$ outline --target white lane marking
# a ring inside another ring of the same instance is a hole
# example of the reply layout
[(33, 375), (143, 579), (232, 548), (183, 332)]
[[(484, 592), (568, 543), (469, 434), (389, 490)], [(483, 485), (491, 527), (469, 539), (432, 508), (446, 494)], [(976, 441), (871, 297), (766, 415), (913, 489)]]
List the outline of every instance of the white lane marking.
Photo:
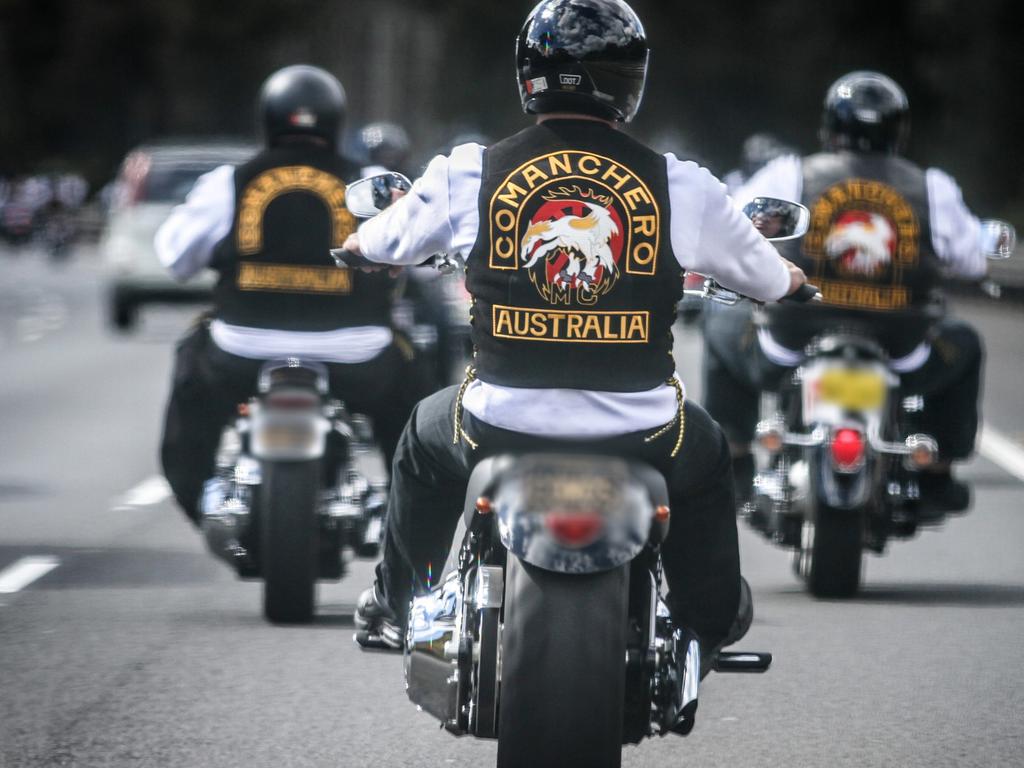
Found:
[(119, 497), (115, 504), (115, 509), (124, 509), (154, 505), (159, 503), (170, 497), (171, 490), (165, 478), (160, 475), (154, 475), (142, 481)]
[(1024, 482), (1024, 447), (1000, 432), (994, 429), (989, 425), (984, 423), (981, 433), (979, 443), (979, 452), (988, 459), (1019, 479)]
[(38, 556), (27, 556), (18, 560), (0, 572), (0, 594), (9, 594), (17, 592), (57, 567), (60, 563), (59, 557), (48, 555), (40, 555)]
[(66, 323), (68, 316), (68, 308), (62, 297), (57, 294), (36, 289), (24, 292), (25, 312), (17, 319), (16, 326), (18, 340), (23, 343), (30, 343), (40, 340), (45, 336), (62, 328)]

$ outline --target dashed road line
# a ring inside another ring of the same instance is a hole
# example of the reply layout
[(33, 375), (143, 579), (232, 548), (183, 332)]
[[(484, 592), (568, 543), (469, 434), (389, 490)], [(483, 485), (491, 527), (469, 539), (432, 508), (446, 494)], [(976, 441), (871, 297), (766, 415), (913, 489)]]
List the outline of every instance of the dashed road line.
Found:
[(979, 443), (979, 451), (983, 456), (999, 466), (1018, 479), (1024, 482), (1024, 447), (989, 425), (985, 424), (982, 428)]
[(154, 505), (163, 501), (171, 496), (171, 490), (165, 478), (160, 475), (154, 475), (142, 481), (119, 497), (115, 503), (115, 509), (121, 510)]
[(59, 566), (60, 558), (50, 555), (25, 556), (16, 561), (6, 568), (0, 571), (0, 594), (9, 594), (17, 592), (48, 573)]

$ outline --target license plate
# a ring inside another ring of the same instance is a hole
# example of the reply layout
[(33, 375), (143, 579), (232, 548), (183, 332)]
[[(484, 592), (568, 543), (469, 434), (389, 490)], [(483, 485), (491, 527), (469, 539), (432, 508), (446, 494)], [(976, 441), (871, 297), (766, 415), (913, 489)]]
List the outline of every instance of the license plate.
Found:
[(259, 438), (263, 446), (270, 451), (301, 451), (308, 450), (318, 439), (312, 423), (279, 423), (265, 426), (259, 433)]
[(826, 370), (818, 381), (817, 394), (820, 401), (837, 405), (848, 410), (871, 410), (879, 408), (884, 404), (887, 391), (887, 384), (883, 375), (876, 371), (847, 369)]

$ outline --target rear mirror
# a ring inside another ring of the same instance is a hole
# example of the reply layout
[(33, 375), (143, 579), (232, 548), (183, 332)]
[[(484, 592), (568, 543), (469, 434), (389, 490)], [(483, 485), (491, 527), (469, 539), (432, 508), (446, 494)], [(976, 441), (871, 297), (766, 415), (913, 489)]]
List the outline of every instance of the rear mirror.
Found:
[(345, 206), (355, 216), (359, 218), (370, 218), (378, 214), (388, 207), (397, 197), (394, 192), (407, 192), (411, 187), (411, 183), (408, 178), (399, 173), (389, 172), (363, 178), (348, 185), (345, 192)]
[(742, 211), (751, 221), (756, 229), (767, 239), (774, 242), (795, 239), (805, 234), (808, 228), (810, 215), (806, 207), (797, 203), (781, 199), (766, 197), (756, 197), (743, 207)]
[(1016, 232), (1014, 226), (1002, 220), (990, 219), (981, 221), (981, 250), (988, 259), (1003, 260), (1010, 258), (1016, 249)]

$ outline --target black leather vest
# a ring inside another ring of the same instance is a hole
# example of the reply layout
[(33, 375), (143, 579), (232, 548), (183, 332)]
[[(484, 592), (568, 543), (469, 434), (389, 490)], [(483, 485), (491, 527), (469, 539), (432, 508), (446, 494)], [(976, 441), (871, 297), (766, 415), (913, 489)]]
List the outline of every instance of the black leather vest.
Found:
[(369, 325), (390, 326), (391, 282), (384, 274), (370, 275), (337, 267), (327, 251), (342, 244), (358, 223), (345, 207), (345, 180), (358, 179), (359, 169), (328, 150), (305, 146), (269, 148), (235, 170), (235, 212), (231, 232), (216, 246), (211, 266), (221, 274), (214, 293), (217, 318), (241, 326), (284, 330), (315, 331)]
[(665, 382), (674, 372), (671, 330), (682, 288), (682, 272), (670, 245), (666, 159), (624, 134), (598, 122), (580, 120), (552, 120), (526, 129), (483, 152), (479, 236), (467, 260), (467, 287), (473, 296), (472, 327), (477, 375), (486, 382), (515, 387), (584, 389), (602, 391), (644, 391)]
[(810, 282), (822, 288), (823, 304), (816, 306), (775, 305), (769, 309), (773, 334), (784, 345), (797, 348), (825, 328), (847, 327), (852, 330), (863, 329), (880, 340), (895, 357), (907, 353), (925, 336), (929, 322), (923, 311), (939, 280), (940, 264), (932, 245), (927, 188), (924, 171), (905, 159), (884, 154), (840, 152), (815, 154), (804, 159), (802, 201), (811, 211), (810, 230), (801, 240), (779, 244), (780, 253), (804, 269)]

